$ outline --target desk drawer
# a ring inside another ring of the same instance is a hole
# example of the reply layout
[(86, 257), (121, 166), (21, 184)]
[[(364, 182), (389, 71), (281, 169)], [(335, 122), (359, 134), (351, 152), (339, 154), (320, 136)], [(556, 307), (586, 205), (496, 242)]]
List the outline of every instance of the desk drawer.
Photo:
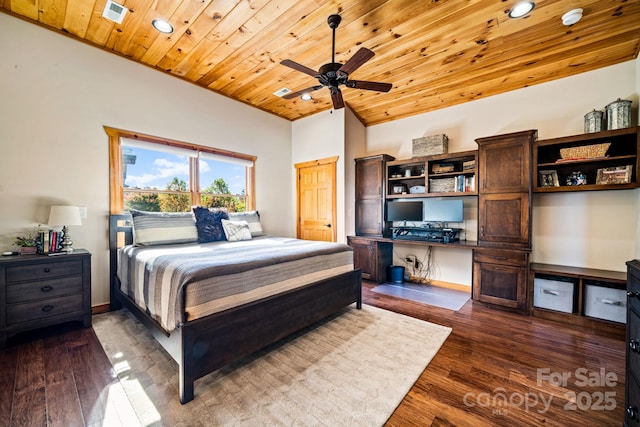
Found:
[(83, 292), (83, 276), (72, 276), (69, 277), (20, 283), (7, 286), (7, 303), (12, 304), (41, 299), (46, 298), (54, 298), (63, 295)]
[(83, 294), (77, 294), (61, 297), (42, 300), (19, 304), (7, 305), (7, 325), (42, 319), (62, 314), (67, 314), (73, 312), (82, 311)]
[(11, 283), (44, 279), (72, 275), (82, 275), (82, 260), (74, 260), (76, 261), (61, 262), (41, 263), (19, 266), (14, 266), (6, 268), (6, 283)]
[(474, 250), (474, 262), (499, 264), (504, 265), (511, 265), (521, 267), (527, 266), (529, 252), (513, 250), (503, 250), (497, 249), (483, 248)]

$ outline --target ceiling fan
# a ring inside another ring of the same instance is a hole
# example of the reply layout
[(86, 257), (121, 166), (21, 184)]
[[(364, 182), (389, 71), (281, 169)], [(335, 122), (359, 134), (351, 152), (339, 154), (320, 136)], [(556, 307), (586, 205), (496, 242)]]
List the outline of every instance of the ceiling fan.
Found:
[(329, 16), (327, 21), (329, 26), (333, 31), (332, 46), (332, 62), (320, 66), (319, 72), (288, 59), (281, 61), (281, 64), (309, 75), (317, 79), (320, 84), (313, 86), (294, 92), (289, 93), (283, 96), (284, 99), (291, 99), (316, 90), (326, 87), (330, 89), (334, 109), (339, 109), (344, 107), (344, 102), (339, 85), (345, 85), (345, 87), (383, 92), (387, 92), (392, 88), (392, 84), (386, 83), (357, 80), (350, 80), (348, 76), (374, 56), (374, 52), (362, 46), (345, 64), (335, 63), (335, 31), (341, 21), (341, 15), (334, 14)]

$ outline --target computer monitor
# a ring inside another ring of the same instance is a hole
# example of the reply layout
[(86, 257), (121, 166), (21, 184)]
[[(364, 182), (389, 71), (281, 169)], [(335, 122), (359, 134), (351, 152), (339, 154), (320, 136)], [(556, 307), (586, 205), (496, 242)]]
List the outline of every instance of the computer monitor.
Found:
[(464, 221), (463, 199), (445, 198), (426, 198), (424, 201), (424, 209), (423, 222), (455, 223), (460, 223)]
[(395, 201), (387, 203), (387, 221), (423, 221), (423, 201)]

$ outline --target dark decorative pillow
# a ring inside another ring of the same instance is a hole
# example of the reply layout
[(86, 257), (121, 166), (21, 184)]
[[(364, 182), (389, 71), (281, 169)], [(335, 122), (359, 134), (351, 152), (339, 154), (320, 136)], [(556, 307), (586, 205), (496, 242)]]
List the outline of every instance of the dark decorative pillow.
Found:
[(226, 212), (218, 209), (202, 207), (193, 207), (193, 212), (196, 219), (196, 225), (198, 240), (199, 243), (203, 243), (226, 240), (224, 229), (222, 225), (222, 219), (228, 220), (229, 218)]

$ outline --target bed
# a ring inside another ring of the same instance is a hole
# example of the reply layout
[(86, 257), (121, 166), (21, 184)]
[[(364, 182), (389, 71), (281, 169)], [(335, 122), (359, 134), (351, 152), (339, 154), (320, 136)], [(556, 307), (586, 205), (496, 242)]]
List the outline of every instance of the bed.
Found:
[[(350, 305), (361, 308), (361, 272), (351, 265), (346, 269), (336, 250), (323, 245), (319, 259), (310, 260), (316, 270), (305, 272), (305, 261), (293, 246), (302, 245), (301, 240), (258, 236), (250, 241), (155, 245), (151, 247), (132, 246), (134, 229), (131, 214), (111, 214), (110, 219), (110, 241), (111, 309), (127, 308), (146, 326), (179, 366), (180, 401), (184, 404), (194, 399), (194, 381), (324, 318)], [(151, 266), (163, 271), (169, 269), (172, 273), (159, 280)], [(203, 262), (208, 253), (217, 254), (216, 261), (210, 266)], [(153, 282), (163, 283), (159, 289), (172, 289), (147, 293)], [(170, 259), (168, 254), (178, 252), (183, 261)], [(240, 288), (240, 293), (225, 293), (227, 288)], [(267, 252), (277, 255), (270, 261)], [(288, 275), (281, 276), (286, 269)]]

